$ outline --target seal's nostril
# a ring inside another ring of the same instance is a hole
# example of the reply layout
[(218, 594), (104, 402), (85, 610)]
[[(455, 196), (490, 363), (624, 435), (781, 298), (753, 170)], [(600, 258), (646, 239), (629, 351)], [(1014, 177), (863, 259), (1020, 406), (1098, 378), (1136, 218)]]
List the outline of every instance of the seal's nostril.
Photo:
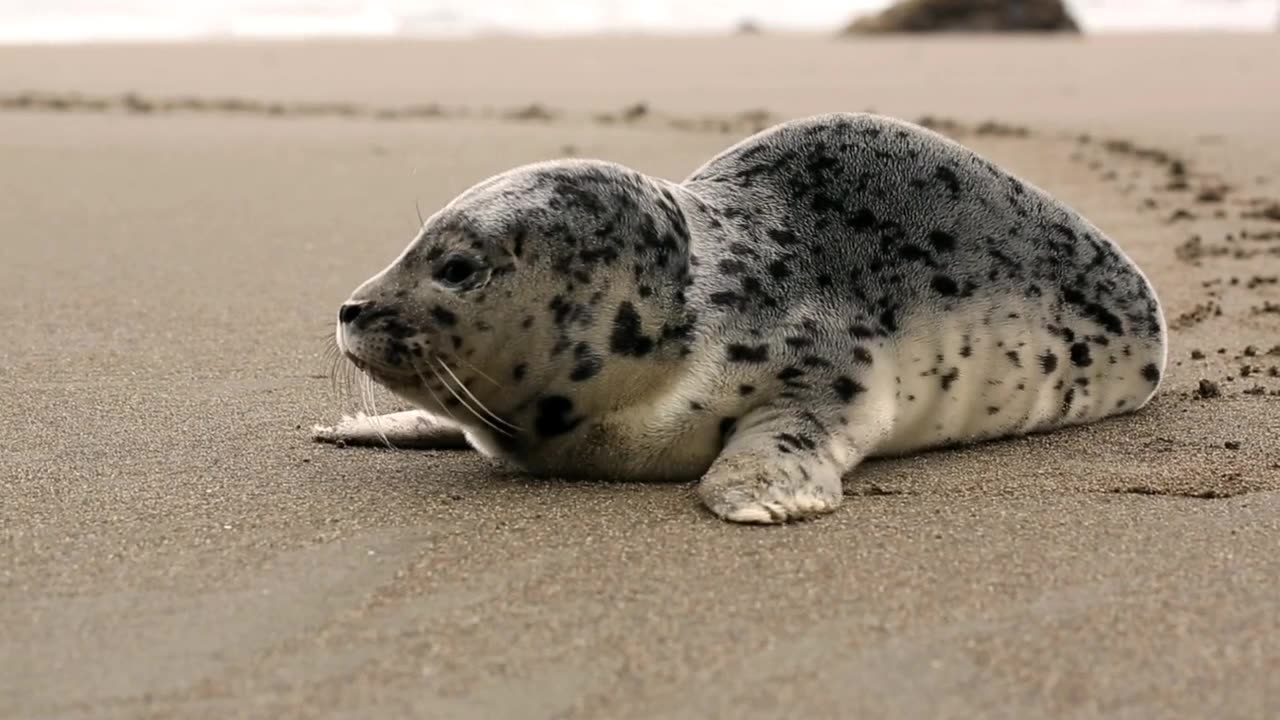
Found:
[(340, 322), (345, 323), (349, 323), (353, 321), (360, 315), (361, 311), (367, 307), (368, 303), (360, 302), (362, 303), (346, 303), (341, 306), (338, 314)]

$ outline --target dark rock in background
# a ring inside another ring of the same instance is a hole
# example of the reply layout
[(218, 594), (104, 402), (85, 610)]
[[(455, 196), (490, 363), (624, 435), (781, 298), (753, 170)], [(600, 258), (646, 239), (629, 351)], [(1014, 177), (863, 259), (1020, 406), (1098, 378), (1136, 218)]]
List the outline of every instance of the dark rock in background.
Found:
[(848, 34), (951, 32), (1080, 32), (1079, 26), (1060, 0), (900, 0), (883, 12), (857, 19), (844, 30)]

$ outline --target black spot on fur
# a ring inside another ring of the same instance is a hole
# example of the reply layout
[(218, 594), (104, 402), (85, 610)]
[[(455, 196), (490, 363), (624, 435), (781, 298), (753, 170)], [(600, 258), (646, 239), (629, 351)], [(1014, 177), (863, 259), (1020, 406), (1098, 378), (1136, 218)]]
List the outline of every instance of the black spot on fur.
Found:
[(746, 303), (746, 299), (734, 291), (729, 291), (719, 291), (711, 294), (709, 298), (712, 303), (719, 306), (726, 306), (741, 309), (745, 308)]
[(868, 208), (862, 208), (854, 212), (849, 219), (849, 225), (856, 230), (866, 230), (875, 226), (876, 222), (876, 217)]
[(730, 344), (727, 349), (727, 358), (730, 362), (753, 363), (762, 363), (767, 361), (769, 356), (767, 345), (750, 346), (739, 344)]
[(886, 332), (891, 333), (896, 332), (898, 328), (895, 314), (892, 308), (886, 308), (879, 314), (879, 319)]
[(1046, 351), (1039, 359), (1042, 370), (1046, 374), (1050, 374), (1057, 368), (1058, 362), (1057, 356), (1051, 351)]
[(949, 233), (939, 230), (934, 230), (929, 235), (929, 242), (937, 251), (944, 252), (948, 252), (954, 250), (956, 246), (956, 239)]
[(1021, 361), (1019, 354), (1015, 351), (1007, 351), (1006, 356), (1015, 367), (1019, 368), (1023, 367)]
[(567, 322), (569, 315), (573, 308), (562, 296), (558, 295), (549, 300), (548, 306), (553, 312), (554, 323), (558, 326), (562, 326)]
[(1160, 378), (1160, 372), (1156, 365), (1152, 363), (1150, 363), (1141, 368), (1141, 372), (1144, 379), (1153, 384), (1158, 382)]
[(576, 364), (570, 375), (570, 380), (576, 382), (584, 381), (593, 377), (599, 373), (603, 367), (603, 362), (599, 355), (593, 352), (587, 343), (579, 343), (575, 349)]
[(832, 388), (844, 402), (849, 402), (857, 394), (865, 391), (865, 387), (850, 378), (846, 376), (840, 376), (833, 381)]
[(899, 246), (898, 251), (898, 255), (903, 261), (908, 262), (923, 261), (928, 264), (932, 264), (930, 254), (918, 245), (907, 243)]
[(539, 399), (537, 403), (537, 414), (535, 420), (535, 429), (538, 435), (545, 438), (554, 437), (566, 434), (576, 429), (581, 422), (583, 418), (572, 418), (573, 402), (567, 397), (556, 395), (551, 395)]
[(957, 284), (952, 278), (942, 275), (935, 275), (930, 283), (934, 291), (945, 297), (955, 296), (959, 293), (959, 288)]
[(383, 331), (389, 336), (398, 340), (403, 340), (417, 333), (413, 328), (396, 318), (389, 318), (383, 322)]
[(751, 385), (747, 384), (743, 384), (739, 386), (738, 391), (740, 396), (746, 396), (751, 394), (755, 391), (755, 387)]
[(871, 364), (873, 361), (873, 357), (867, 349), (861, 346), (855, 346), (853, 353), (854, 358), (859, 362), (867, 364)]
[(432, 307), (430, 313), (434, 320), (442, 326), (451, 327), (455, 325), (457, 321), (457, 315), (443, 307), (437, 305)]
[(1109, 332), (1115, 335), (1119, 335), (1123, 334), (1123, 325), (1121, 320), (1115, 315), (1100, 305), (1095, 303), (1089, 303), (1084, 306), (1083, 312), (1086, 316), (1090, 317), (1099, 323)]
[(752, 276), (748, 276), (743, 278), (741, 285), (743, 291), (747, 297), (756, 297), (764, 304), (770, 306), (776, 302), (773, 299), (764, 293), (764, 286), (758, 279)]
[(1070, 357), (1073, 364), (1079, 367), (1086, 367), (1092, 364), (1092, 360), (1089, 348), (1087, 344), (1080, 342), (1072, 345), (1070, 349)]
[(841, 205), (836, 199), (826, 193), (818, 192), (813, 195), (810, 204), (813, 211), (820, 215), (832, 212), (840, 209)]
[(960, 180), (953, 171), (945, 166), (940, 165), (935, 170), (934, 177), (942, 182), (947, 188), (952, 195), (959, 195), (961, 190)]
[(654, 344), (653, 340), (642, 333), (641, 319), (633, 304), (627, 300), (620, 303), (614, 319), (610, 342), (611, 351), (618, 354), (642, 357), (652, 351)]
[(1075, 392), (1074, 388), (1069, 388), (1064, 395), (1061, 410), (1061, 414), (1066, 415), (1069, 411), (1074, 400)]
[(787, 230), (776, 229), (772, 229), (768, 231), (769, 238), (781, 246), (797, 245), (799, 241), (795, 234)]
[(960, 373), (958, 369), (953, 367), (950, 371), (940, 376), (941, 386), (943, 391), (947, 391), (953, 383), (959, 377)]

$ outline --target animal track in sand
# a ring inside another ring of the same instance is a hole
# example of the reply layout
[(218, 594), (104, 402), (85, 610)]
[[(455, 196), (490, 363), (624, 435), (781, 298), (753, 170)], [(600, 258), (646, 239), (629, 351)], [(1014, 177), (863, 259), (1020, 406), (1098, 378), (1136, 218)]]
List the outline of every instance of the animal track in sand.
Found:
[(19, 112), (117, 113), (135, 115), (188, 114), (229, 114), (280, 118), (329, 117), (383, 121), (400, 121), (474, 118), (523, 123), (545, 123), (563, 121), (609, 125), (649, 124), (684, 131), (729, 133), (759, 131), (777, 122), (778, 118), (766, 110), (756, 109), (725, 115), (685, 116), (663, 114), (652, 111), (646, 102), (637, 102), (614, 112), (576, 113), (549, 107), (537, 102), (506, 108), (451, 106), (434, 102), (393, 106), (384, 106), (346, 102), (320, 102), (267, 100), (231, 97), (213, 98), (187, 96), (153, 97), (131, 92), (111, 95), (29, 91), (0, 96), (0, 111)]
[[(1122, 195), (1141, 189), (1145, 196), (1138, 210), (1149, 216), (1154, 209), (1166, 223), (1189, 225), (1193, 232), (1184, 241), (1171, 246), (1175, 257), (1188, 266), (1189, 280), (1199, 280), (1200, 298), (1193, 298), (1189, 307), (1171, 308), (1170, 329), (1191, 333), (1200, 325), (1225, 317), (1244, 322), (1249, 331), (1273, 337), (1280, 328), (1258, 327), (1280, 314), (1280, 287), (1275, 273), (1264, 272), (1280, 255), (1280, 231), (1272, 223), (1280, 221), (1280, 204), (1268, 197), (1247, 195), (1237, 184), (1203, 171), (1174, 153), (1122, 139), (1097, 139), (1083, 134), (1075, 138), (1077, 149), (1071, 158), (1096, 172), (1102, 181), (1119, 185)], [(1280, 393), (1280, 365), (1262, 362), (1245, 352), (1228, 359), (1224, 348), (1215, 360), (1199, 350), (1192, 350), (1191, 359), (1210, 364), (1222, 373), (1217, 379), (1204, 378), (1181, 397), (1199, 400), (1228, 396), (1273, 401)], [(1206, 274), (1236, 267), (1242, 261), (1249, 262), (1255, 274), (1205, 278)], [(1261, 186), (1268, 180), (1259, 176), (1255, 182)], [(1224, 233), (1224, 221), (1235, 227)]]

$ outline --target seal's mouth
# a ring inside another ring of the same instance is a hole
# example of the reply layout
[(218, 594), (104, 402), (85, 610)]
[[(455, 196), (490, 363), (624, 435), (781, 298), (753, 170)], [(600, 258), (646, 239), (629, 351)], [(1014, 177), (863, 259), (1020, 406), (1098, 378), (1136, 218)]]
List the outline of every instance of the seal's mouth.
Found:
[(352, 331), (344, 325), (340, 325), (335, 337), (337, 347), (342, 357), (357, 369), (383, 385), (400, 387), (418, 385), (420, 376), (413, 367), (412, 358), (402, 356), (400, 359), (409, 363), (394, 363), (379, 359), (379, 343), (369, 344), (368, 339), (352, 335)]
[(523, 430), (520, 426), (490, 409), (469, 386), (478, 379), (491, 383), (501, 389), (501, 385), (470, 363), (459, 358), (427, 352), (418, 355), (420, 363), (409, 357), (407, 367), (392, 366), (372, 361), (353, 352), (348, 345), (341, 348), (341, 355), (362, 373), (389, 390), (425, 407), (435, 407), (456, 419), (461, 415), (489, 428), (499, 435), (512, 438)]
[(344, 355), (357, 369), (370, 377), (377, 382), (391, 389), (413, 387), (424, 385), (423, 377), (412, 368), (397, 368), (371, 362), (356, 355), (349, 351), (345, 351)]
[(366, 361), (349, 350), (345, 350), (343, 354), (357, 368), (362, 371), (368, 372), (371, 368), (371, 364)]

